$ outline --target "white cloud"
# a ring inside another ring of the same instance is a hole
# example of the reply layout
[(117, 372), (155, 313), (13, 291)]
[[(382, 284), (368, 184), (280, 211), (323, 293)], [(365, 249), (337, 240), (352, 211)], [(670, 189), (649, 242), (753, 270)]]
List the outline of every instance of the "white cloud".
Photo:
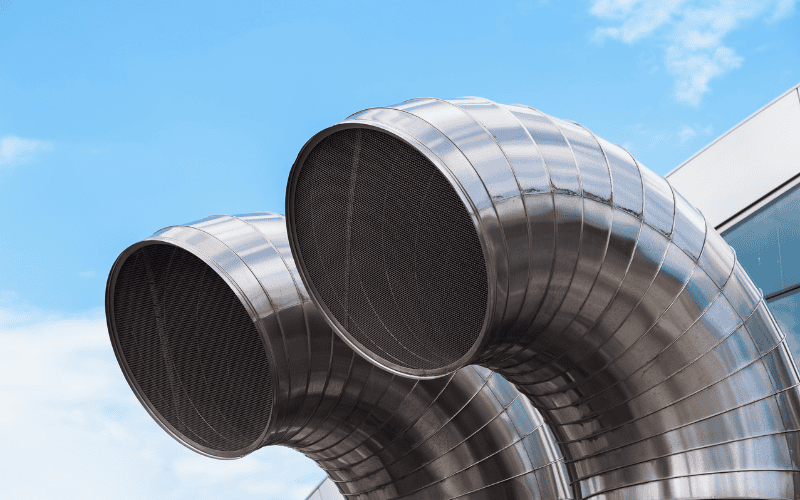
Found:
[(675, 77), (675, 96), (678, 100), (695, 106), (700, 104), (703, 96), (709, 89), (708, 83), (712, 79), (742, 65), (743, 58), (735, 54), (733, 50), (726, 47), (719, 47), (711, 54), (701, 51), (688, 52), (676, 47), (668, 47), (666, 55), (666, 65), (671, 74)]
[(230, 461), (223, 461), (209, 460), (205, 457), (192, 455), (181, 457), (173, 463), (173, 468), (182, 481), (198, 484), (205, 487), (216, 483), (234, 480), (239, 480), (256, 471), (266, 472), (267, 467), (252, 458)]
[(0, 291), (0, 438), (7, 452), (0, 458), (3, 498), (110, 498), (129, 499), (152, 498), (181, 499), (187, 498), (303, 499), (325, 475), (314, 463), (299, 453), (280, 447), (265, 448), (241, 460), (221, 461), (197, 455), (173, 440), (149, 416), (128, 387), (116, 361), (107, 333), (105, 318), (99, 314), (68, 317), (22, 306), (14, 292)]
[(239, 489), (260, 497), (294, 499), (301, 500), (306, 498), (313, 488), (322, 478), (322, 474), (315, 474), (309, 479), (304, 476), (293, 478), (287, 482), (284, 471), (291, 467), (302, 466), (299, 454), (286, 448), (276, 447), (272, 452), (273, 461), (268, 462), (260, 459), (257, 453), (235, 461), (216, 461), (197, 455), (189, 455), (180, 458), (173, 463), (173, 468), (182, 484), (188, 489), (204, 490), (226, 484), (236, 484)]
[(687, 124), (682, 124), (677, 131), (677, 135), (682, 145), (696, 138), (701, 135), (704, 136), (710, 136), (713, 131), (713, 127), (710, 125), (705, 127), (701, 127), (697, 125), (691, 126)]
[(777, 5), (774, 12), (772, 17), (769, 20), (773, 22), (784, 18), (789, 16), (794, 13), (795, 7), (797, 0), (778, 0)]
[(686, 2), (686, 0), (664, 0), (660, 1), (642, 0), (597, 0), (589, 11), (598, 18), (606, 20), (621, 21), (621, 25), (617, 27), (608, 27), (598, 28), (595, 33), (595, 38), (599, 41), (609, 38), (621, 40), (626, 43), (632, 43), (651, 34), (656, 30), (670, 21)]
[(89, 271), (83, 271), (78, 273), (78, 275), (82, 278), (88, 279), (96, 277), (96, 272), (92, 270), (87, 270)]
[(51, 149), (52, 145), (48, 142), (17, 137), (18, 136), (9, 135), (0, 139), (0, 166), (11, 166), (26, 163), (32, 160), (37, 153)]
[(678, 136), (682, 145), (696, 136), (697, 132), (691, 127), (687, 125), (682, 125), (678, 132)]
[(726, 35), (740, 27), (747, 20), (763, 18), (771, 23), (791, 15), (797, 0), (768, 0), (757, 2), (749, 0), (595, 0), (590, 10), (593, 15), (613, 24), (595, 29), (594, 38), (598, 43), (611, 38), (630, 44), (651, 36), (659, 38), (665, 45), (665, 66), (675, 80), (674, 92), (676, 100), (697, 106), (709, 88), (709, 81), (741, 66), (743, 59), (731, 48), (724, 45), (723, 40)]

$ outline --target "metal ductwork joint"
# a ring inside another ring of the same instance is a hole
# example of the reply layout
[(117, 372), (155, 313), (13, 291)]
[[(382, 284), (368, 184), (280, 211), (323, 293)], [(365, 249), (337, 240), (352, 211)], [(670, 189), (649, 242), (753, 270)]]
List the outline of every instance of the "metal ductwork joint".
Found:
[(698, 212), (663, 179), (637, 162), (624, 148), (602, 140), (578, 124), (554, 118), (526, 106), (498, 104), (478, 97), (447, 100), (422, 98), (389, 107), (364, 110), (314, 136), (302, 149), (292, 170), (287, 191), (287, 213), (291, 247), (307, 289), (338, 335), (370, 361), (393, 372), (422, 380), (446, 375), (474, 363), (504, 375), (544, 415), (563, 454), (575, 497), (599, 499), (690, 498), (752, 498), (787, 499), (800, 498), (800, 399), (797, 370), (783, 337), (761, 295), (737, 261), (734, 252)]
[(481, 367), (468, 367), (434, 380), (414, 380), (394, 375), (363, 359), (334, 334), (307, 294), (290, 253), (284, 217), (269, 212), (236, 216), (212, 216), (190, 224), (168, 227), (126, 249), (113, 265), (107, 285), (106, 310), (111, 341), (122, 371), (139, 400), (164, 430), (192, 450), (215, 458), (238, 458), (266, 445), (281, 445), (300, 451), (317, 462), (348, 499), (428, 498), (517, 499), (571, 498), (563, 460), (548, 427), (526, 398), (501, 377)]

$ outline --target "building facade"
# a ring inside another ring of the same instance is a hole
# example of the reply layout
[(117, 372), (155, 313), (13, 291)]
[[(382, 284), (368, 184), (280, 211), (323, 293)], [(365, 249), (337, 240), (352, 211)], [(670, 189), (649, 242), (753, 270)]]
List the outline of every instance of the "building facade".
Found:
[(735, 250), (739, 261), (762, 292), (772, 312), (785, 334), (795, 360), (800, 359), (800, 264), (797, 257), (800, 253), (800, 84), (787, 91), (704, 148), (665, 177), (694, 205), (698, 208)]

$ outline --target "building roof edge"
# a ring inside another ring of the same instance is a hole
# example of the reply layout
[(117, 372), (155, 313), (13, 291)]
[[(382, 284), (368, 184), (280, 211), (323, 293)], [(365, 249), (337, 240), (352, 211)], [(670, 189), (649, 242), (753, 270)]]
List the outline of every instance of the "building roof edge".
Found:
[(756, 111), (708, 144), (665, 175), (667, 178), (682, 168), (691, 161), (738, 128), (786, 96), (793, 92), (798, 92), (798, 97), (800, 100), (800, 83), (798, 83)]

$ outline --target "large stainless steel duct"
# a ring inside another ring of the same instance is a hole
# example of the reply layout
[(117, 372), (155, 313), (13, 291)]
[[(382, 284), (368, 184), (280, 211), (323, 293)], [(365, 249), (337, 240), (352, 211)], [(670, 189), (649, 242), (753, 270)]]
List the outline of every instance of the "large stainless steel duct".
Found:
[(308, 290), (338, 334), (369, 360), (396, 373), (421, 379), (440, 376), (474, 362), (502, 374), (527, 396), (551, 426), (564, 457), (576, 498), (687, 498), (800, 498), (800, 400), (797, 368), (762, 297), (736, 259), (734, 251), (666, 181), (637, 162), (623, 147), (602, 140), (581, 126), (520, 105), (503, 105), (479, 98), (444, 100), (424, 98), (362, 111), (314, 136), (303, 148), (291, 172), (286, 196), (291, 247)]
[(418, 381), (392, 375), (361, 358), (333, 333), (305, 292), (289, 249), (284, 218), (276, 214), (258, 213), (239, 216), (216, 216), (162, 230), (125, 250), (112, 267), (107, 287), (106, 310), (111, 340), (122, 371), (137, 397), (162, 428), (192, 450), (216, 458), (238, 458), (266, 445), (285, 445), (315, 460), (335, 482), (344, 495), (351, 499), (426, 498), (570, 498), (563, 460), (539, 414), (508, 382), (484, 369), (471, 366), (436, 380)]

